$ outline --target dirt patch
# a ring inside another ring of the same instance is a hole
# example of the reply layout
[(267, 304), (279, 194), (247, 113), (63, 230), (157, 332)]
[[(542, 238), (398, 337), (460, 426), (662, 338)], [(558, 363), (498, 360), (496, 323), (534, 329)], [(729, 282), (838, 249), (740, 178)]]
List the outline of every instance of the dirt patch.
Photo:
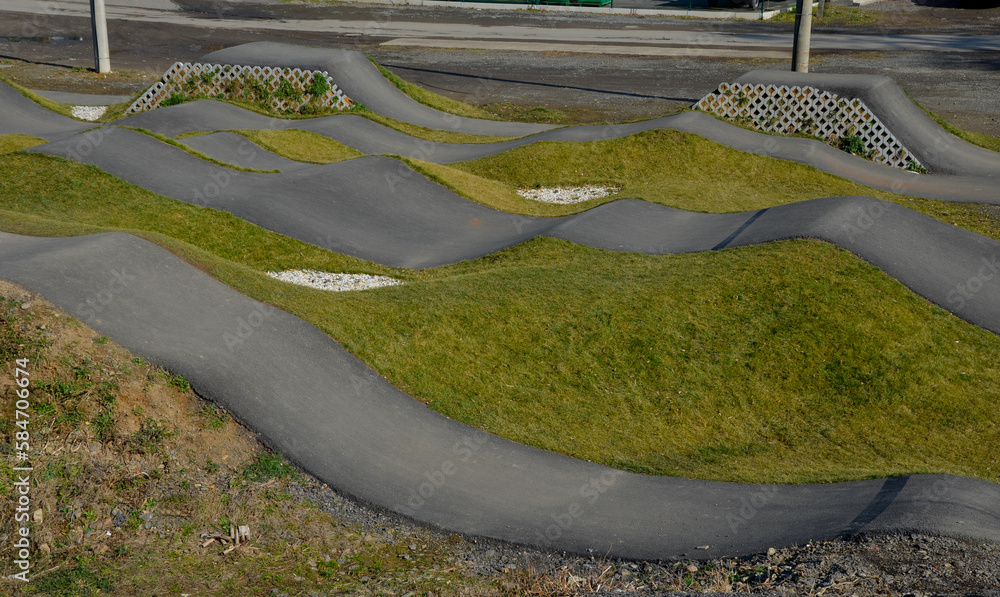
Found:
[(9, 67), (0, 69), (0, 76), (29, 89), (36, 90), (51, 90), (102, 95), (135, 95), (145, 90), (159, 79), (159, 75), (144, 72), (128, 70), (117, 70), (111, 73), (102, 75), (81, 67), (76, 68), (47, 64), (41, 64), (10, 58), (0, 61)]

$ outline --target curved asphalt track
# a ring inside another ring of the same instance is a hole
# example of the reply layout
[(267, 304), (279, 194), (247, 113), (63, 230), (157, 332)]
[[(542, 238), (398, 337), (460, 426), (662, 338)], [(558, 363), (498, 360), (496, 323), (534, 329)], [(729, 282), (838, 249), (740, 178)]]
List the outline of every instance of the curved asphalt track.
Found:
[[(336, 488), (366, 502), (451, 531), (582, 553), (593, 552), (637, 559), (702, 558), (755, 553), (766, 549), (870, 531), (917, 531), (993, 541), (1000, 535), (1000, 485), (959, 476), (923, 475), (824, 485), (765, 486), (637, 475), (527, 447), (470, 428), (435, 413), (392, 386), (317, 329), (288, 314), (246, 298), (155, 245), (128, 235), (108, 234), (69, 238), (32, 238), (0, 233), (0, 276), (32, 289), (137, 353), (184, 376), (206, 397), (223, 405), (291, 459)], [(677, 227), (719, 236), (739, 222), (721, 225), (714, 216), (681, 213)], [(897, 227), (889, 213), (871, 229), (875, 236)], [(760, 217), (751, 225), (758, 240), (767, 239)]]
[(269, 42), (255, 42), (208, 53), (199, 60), (203, 63), (283, 67), (327, 71), (335, 84), (350, 98), (373, 111), (396, 120), (428, 128), (480, 135), (505, 136), (521, 136), (553, 128), (548, 125), (494, 121), (462, 117), (437, 111), (413, 100), (401, 92), (385, 78), (364, 54), (349, 50), (315, 48)]
[[(995, 187), (1000, 174), (1000, 155), (969, 144), (938, 128), (937, 145), (948, 150), (914, 152), (933, 173), (939, 167), (956, 173), (920, 175), (881, 165), (846, 153), (819, 141), (803, 138), (771, 136), (737, 127), (701, 112), (688, 112), (637, 123), (567, 127), (499, 143), (471, 144), (441, 143), (418, 139), (354, 115), (342, 115), (291, 121), (270, 118), (219, 102), (203, 100), (129, 116), (113, 124), (145, 129), (173, 137), (184, 132), (244, 129), (301, 129), (324, 135), (364, 153), (398, 155), (445, 164), (485, 157), (541, 141), (585, 142), (618, 138), (656, 129), (669, 129), (691, 133), (741, 151), (798, 162), (861, 184), (897, 193), (955, 202), (1000, 203)], [(968, 157), (955, 160), (955, 155)]]
[[(778, 546), (878, 530), (912, 530), (985, 540), (1000, 537), (1000, 485), (963, 477), (928, 475), (825, 485), (761, 486), (635, 475), (523, 446), (472, 429), (434, 413), (387, 383), (319, 330), (294, 317), (244, 297), (150, 243), (120, 233), (53, 239), (0, 234), (0, 276), (36, 291), (139, 354), (186, 376), (203, 395), (224, 405), (294, 461), (337, 488), (364, 501), (452, 531), (577, 552), (593, 551), (631, 558), (711, 557), (747, 554)], [(739, 214), (698, 214), (632, 200), (617, 201), (574, 216), (548, 219), (511, 216), (461, 199), (390, 158), (370, 157), (276, 174), (236, 172), (212, 165), (144, 135), (119, 128), (105, 128), (69, 137), (55, 127), (22, 131), (54, 140), (41, 150), (88, 162), (162, 194), (228, 211), (275, 230), (343, 252), (394, 265), (426, 267), (474, 257), (543, 234), (610, 250), (668, 253), (710, 250), (798, 237), (822, 238), (860, 255), (923, 296), (970, 321), (1000, 334), (1000, 243), (893, 204), (862, 197), (825, 198)], [(224, 134), (191, 143), (236, 159), (251, 159), (250, 167), (281, 167), (275, 157)], [(7, 109), (0, 117), (0, 133), (13, 126)]]

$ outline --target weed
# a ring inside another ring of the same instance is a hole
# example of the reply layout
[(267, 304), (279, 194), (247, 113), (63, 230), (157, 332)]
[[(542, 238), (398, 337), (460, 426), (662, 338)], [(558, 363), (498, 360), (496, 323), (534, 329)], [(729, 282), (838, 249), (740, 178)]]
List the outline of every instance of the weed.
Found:
[(75, 429), (79, 426), (79, 424), (85, 420), (85, 415), (78, 410), (74, 409), (57, 415), (54, 421), (55, 426), (67, 425)]
[(82, 595), (87, 596), (99, 593), (108, 593), (114, 590), (114, 581), (112, 577), (102, 571), (96, 572), (78, 562), (77, 564), (71, 568), (56, 570), (39, 578), (29, 585), (34, 593), (51, 597), (70, 597)]
[(142, 423), (140, 429), (127, 440), (134, 450), (140, 453), (152, 453), (158, 451), (160, 444), (166, 439), (175, 434), (168, 430), (162, 424), (151, 418), (147, 417)]
[(109, 337), (105, 336), (99, 336), (94, 338), (93, 339), (93, 343), (97, 345), (101, 345), (106, 344), (111, 340)]
[(110, 380), (98, 382), (96, 389), (98, 401), (103, 407), (111, 407), (117, 402), (117, 396), (116, 392), (121, 388), (116, 381)]
[(226, 425), (227, 419), (226, 413), (213, 404), (205, 404), (199, 412), (199, 415), (205, 420), (205, 425), (208, 429), (219, 430), (224, 429)]
[(301, 100), (302, 96), (288, 80), (283, 79), (279, 84), (273, 95), (278, 98), (291, 101)]
[(317, 73), (313, 78), (312, 84), (306, 89), (306, 92), (314, 97), (318, 97), (323, 95), (331, 89), (327, 77)]
[(838, 148), (848, 153), (856, 155), (863, 156), (867, 153), (867, 149), (861, 137), (857, 135), (848, 135), (840, 138), (838, 142)]
[(169, 376), (167, 380), (167, 385), (175, 388), (184, 394), (190, 390), (190, 384), (183, 376), (179, 375), (175, 375), (173, 376)]
[(113, 440), (115, 422), (112, 411), (106, 409), (97, 414), (91, 421), (97, 437), (102, 441), (107, 442)]
[(186, 99), (184, 95), (179, 93), (174, 93), (167, 99), (161, 102), (160, 105), (162, 107), (167, 107), (184, 103)]
[(50, 395), (58, 401), (62, 402), (74, 397), (82, 393), (84, 389), (80, 385), (70, 382), (58, 381), (56, 382), (38, 382), (36, 387)]
[(297, 476), (297, 470), (283, 458), (280, 454), (272, 452), (264, 452), (257, 455), (254, 461), (247, 466), (243, 473), (244, 478), (250, 481), (259, 482), (266, 481), (275, 478), (282, 479)]
[(88, 381), (92, 372), (89, 366), (91, 363), (88, 358), (86, 361), (77, 366), (73, 368), (73, 372), (75, 377), (77, 381)]

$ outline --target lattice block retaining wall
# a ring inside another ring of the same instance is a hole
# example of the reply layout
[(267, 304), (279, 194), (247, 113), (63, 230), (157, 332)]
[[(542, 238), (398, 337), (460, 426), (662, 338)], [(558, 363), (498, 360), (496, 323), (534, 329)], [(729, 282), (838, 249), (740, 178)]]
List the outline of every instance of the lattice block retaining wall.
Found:
[[(149, 88), (124, 114), (128, 115), (157, 108), (164, 101), (176, 94), (189, 98), (201, 94), (214, 98), (242, 99), (266, 104), (276, 111), (298, 111), (313, 100), (323, 107), (333, 107), (343, 110), (353, 105), (350, 99), (330, 80), (327, 71), (308, 71), (297, 69), (191, 63), (177, 62), (166, 71), (161, 80)], [(313, 86), (316, 77), (326, 77), (329, 89), (315, 98), (308, 92)]]
[(835, 142), (841, 138), (854, 135), (859, 136), (875, 162), (902, 168), (921, 165), (881, 122), (862, 100), (855, 98), (848, 99), (811, 87), (792, 87), (756, 84), (722, 83), (716, 92), (710, 93), (697, 103), (693, 108), (746, 124), (759, 131), (782, 134), (803, 133), (821, 138), (828, 142)]

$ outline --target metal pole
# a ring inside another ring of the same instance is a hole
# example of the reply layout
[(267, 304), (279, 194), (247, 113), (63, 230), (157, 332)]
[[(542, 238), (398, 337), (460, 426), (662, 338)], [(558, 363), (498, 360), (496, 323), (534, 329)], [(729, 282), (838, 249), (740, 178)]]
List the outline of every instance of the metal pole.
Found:
[(809, 62), (809, 51), (811, 39), (812, 0), (797, 0), (793, 52), (792, 71), (797, 72), (808, 72)]
[(111, 72), (109, 48), (104, 0), (90, 0), (92, 16), (92, 29), (94, 45), (95, 61), (95, 70), (99, 73), (107, 73)]

